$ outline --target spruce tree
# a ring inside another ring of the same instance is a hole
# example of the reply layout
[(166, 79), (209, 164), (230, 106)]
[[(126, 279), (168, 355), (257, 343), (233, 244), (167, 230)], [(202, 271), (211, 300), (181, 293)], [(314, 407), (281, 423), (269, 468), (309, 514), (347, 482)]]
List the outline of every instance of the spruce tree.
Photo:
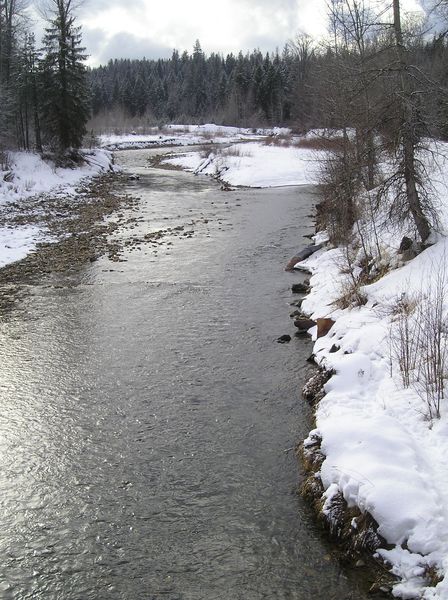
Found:
[(81, 45), (81, 28), (75, 25), (75, 17), (72, 10), (72, 0), (51, 0), (52, 12), (43, 42), (44, 58), (42, 64), (42, 115), (47, 141), (56, 149), (62, 152), (70, 148), (79, 148), (85, 135), (90, 105), (86, 77), (85, 58), (84, 49)]

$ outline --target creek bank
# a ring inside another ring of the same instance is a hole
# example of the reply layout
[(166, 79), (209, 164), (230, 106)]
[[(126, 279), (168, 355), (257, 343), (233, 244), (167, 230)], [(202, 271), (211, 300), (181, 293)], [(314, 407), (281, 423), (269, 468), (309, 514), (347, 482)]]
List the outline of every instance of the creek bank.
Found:
[(446, 250), (446, 240), (442, 240), (413, 259), (361, 288), (364, 298), (363, 303), (347, 306), (340, 303), (346, 275), (341, 267), (341, 251), (337, 248), (326, 249), (299, 267), (312, 272), (309, 294), (300, 300), (300, 318), (331, 318), (335, 323), (327, 334), (319, 338), (315, 327), (309, 330), (314, 340), (313, 359), (318, 369), (303, 390), (304, 396), (312, 405), (315, 416), (315, 428), (297, 451), (308, 474), (303, 489), (319, 520), (355, 564), (359, 559), (379, 569), (380, 589), (387, 589), (399, 598), (444, 598), (445, 521), (443, 503), (443, 478), (438, 473), (441, 432), (444, 428), (443, 419), (430, 427), (421, 407), (423, 400), (410, 388), (403, 389), (399, 375), (394, 375), (388, 350), (396, 322), (396, 302), (403, 290), (422, 285), (422, 281), (429, 281), (438, 257)]
[[(296, 446), (296, 455), (306, 474), (300, 488), (300, 493), (312, 509), (318, 523), (336, 545), (339, 560), (348, 566), (362, 569), (367, 572), (367, 579), (371, 580), (369, 593), (379, 598), (389, 596), (397, 579), (391, 573), (384, 561), (374, 554), (380, 548), (392, 548), (378, 532), (378, 525), (372, 516), (366, 511), (362, 511), (357, 507), (350, 507), (336, 486), (325, 489), (320, 474), (322, 465), (326, 457), (322, 449), (322, 439), (318, 431), (314, 429), (307, 439)], [(308, 360), (314, 367), (302, 390), (302, 395), (312, 408), (314, 419), (320, 402), (325, 396), (325, 386), (337, 372), (319, 366), (313, 353)], [(290, 316), (298, 330), (295, 335), (310, 335), (316, 340), (326, 336), (334, 325), (333, 319), (323, 318), (311, 319), (307, 313), (302, 312), (300, 308), (305, 297), (292, 304), (300, 306)], [(291, 285), (292, 293), (308, 294), (311, 290), (310, 280)], [(305, 266), (298, 269), (306, 274), (311, 275)], [(340, 349), (335, 345), (332, 352)]]
[[(375, 553), (380, 548), (392, 548), (378, 532), (378, 524), (367, 511), (362, 511), (357, 507), (350, 507), (337, 487), (324, 488), (320, 475), (322, 465), (326, 457), (322, 449), (322, 439), (317, 432), (311, 432), (308, 438), (296, 446), (296, 454), (305, 472), (305, 478), (299, 491), (311, 507), (320, 526), (326, 531), (330, 538), (337, 546), (339, 559), (353, 567), (366, 569), (367, 577), (372, 581), (369, 592), (380, 598), (379, 594), (389, 596), (397, 580), (391, 573), (388, 567)], [(305, 384), (302, 391), (303, 397), (310, 405), (315, 414), (316, 408), (325, 395), (325, 385), (335, 375), (335, 371), (329, 371), (318, 367)]]
[(19, 261), (7, 265), (0, 270), (0, 284), (13, 283), (31, 283), (39, 276), (53, 272), (72, 272), (78, 270), (86, 262), (93, 262), (107, 252), (112, 260), (116, 250), (107, 237), (126, 220), (123, 214), (118, 215), (116, 222), (105, 219), (120, 209), (127, 208), (135, 209), (138, 203), (136, 199), (116, 191), (119, 183), (125, 179), (123, 175), (116, 173), (108, 173), (97, 177), (90, 181), (80, 185), (77, 189), (76, 199), (70, 196), (45, 194), (1, 207), (0, 214), (0, 226), (11, 228), (26, 225), (43, 226), (48, 233), (49, 241), (37, 242), (36, 251)]

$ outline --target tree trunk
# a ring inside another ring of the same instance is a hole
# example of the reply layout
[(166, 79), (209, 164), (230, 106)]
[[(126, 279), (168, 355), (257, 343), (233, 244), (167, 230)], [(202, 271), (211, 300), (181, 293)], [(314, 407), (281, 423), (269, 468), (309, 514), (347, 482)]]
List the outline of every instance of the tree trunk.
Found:
[(403, 42), (399, 0), (393, 0), (394, 26), (396, 49), (399, 64), (400, 78), (400, 85), (399, 96), (401, 105), (402, 119), (400, 134), (403, 154), (403, 167), (406, 190), (407, 204), (422, 242), (426, 241), (430, 233), (429, 219), (425, 216), (417, 186), (417, 178), (416, 149), (418, 141), (416, 130), (416, 111), (413, 103), (410, 83), (407, 57)]

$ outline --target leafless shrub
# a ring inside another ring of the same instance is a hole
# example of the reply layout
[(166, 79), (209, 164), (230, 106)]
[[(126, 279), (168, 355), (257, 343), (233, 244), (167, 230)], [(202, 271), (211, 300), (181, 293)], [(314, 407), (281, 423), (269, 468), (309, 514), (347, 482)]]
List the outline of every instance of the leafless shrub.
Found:
[(411, 384), (413, 375), (417, 369), (418, 360), (420, 328), (416, 326), (413, 316), (419, 303), (418, 297), (403, 294), (394, 311), (390, 336), (391, 352), (398, 364), (403, 386), (408, 389)]
[(420, 396), (426, 401), (429, 419), (440, 418), (441, 412), (441, 404), (444, 398), (445, 386), (445, 381), (447, 374), (447, 360), (448, 356), (447, 349), (447, 330), (444, 317), (444, 299), (448, 290), (446, 271), (441, 269), (437, 273), (433, 285), (424, 301), (420, 305), (418, 313), (418, 319), (422, 332), (420, 336), (421, 353), (418, 368), (418, 377), (415, 387)]
[(199, 146), (199, 151), (201, 158), (205, 159), (208, 158), (212, 155), (218, 155), (221, 153), (221, 149), (219, 145), (210, 143)]
[(229, 147), (225, 148), (221, 151), (222, 156), (233, 157), (250, 157), (251, 153), (248, 151), (243, 149), (242, 146), (238, 145), (234, 145)]
[(346, 245), (351, 237), (353, 226), (359, 216), (357, 212), (357, 201), (359, 197), (361, 182), (360, 182), (356, 148), (354, 144), (346, 137), (344, 141), (343, 151), (336, 151), (328, 154), (325, 160), (321, 162), (320, 178), (322, 200), (317, 207), (318, 226), (327, 229), (332, 243)]
[(426, 415), (429, 421), (440, 418), (442, 406), (445, 395), (445, 382), (448, 372), (448, 331), (445, 322), (444, 300), (448, 291), (448, 281), (446, 269), (443, 260), (437, 269), (432, 269), (431, 283), (428, 290), (421, 290), (413, 296), (403, 295), (397, 307), (396, 314), (392, 321), (391, 330), (391, 358), (398, 365), (404, 388), (413, 388), (426, 404)]
[(123, 108), (116, 107), (110, 110), (104, 111), (92, 117), (87, 124), (87, 130), (93, 130), (95, 135), (106, 134), (111, 134), (120, 135), (127, 134), (131, 132), (135, 132), (142, 135), (150, 134), (155, 135), (159, 133), (158, 123), (156, 118), (149, 112), (142, 116), (130, 117)]
[(343, 309), (356, 307), (363, 306), (367, 303), (367, 297), (362, 291), (362, 283), (358, 281), (354, 282), (351, 280), (347, 280), (343, 286), (339, 297), (336, 301), (335, 304), (338, 308)]
[(210, 131), (205, 131), (201, 132), (201, 137), (206, 141), (212, 141), (214, 137), (214, 133)]
[(268, 136), (264, 139), (264, 145), (268, 146), (287, 147), (291, 147), (293, 144), (293, 138), (291, 133), (285, 133), (283, 134), (272, 134)]
[(362, 270), (359, 266), (355, 264), (356, 248), (350, 243), (342, 247), (343, 253), (339, 268), (341, 275), (345, 275), (341, 287), (339, 296), (335, 303), (336, 306), (341, 309), (352, 307), (365, 305), (367, 301), (367, 297), (361, 288), (365, 283)]

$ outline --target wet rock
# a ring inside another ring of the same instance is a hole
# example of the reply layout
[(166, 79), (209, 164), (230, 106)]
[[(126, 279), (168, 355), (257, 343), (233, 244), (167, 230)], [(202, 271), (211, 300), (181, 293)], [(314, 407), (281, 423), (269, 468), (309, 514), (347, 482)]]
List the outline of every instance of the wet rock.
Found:
[(277, 339), (277, 342), (282, 344), (287, 343), (289, 343), (291, 340), (292, 339), (290, 335), (286, 334), (281, 336)]
[(295, 306), (299, 308), (300, 308), (303, 302), (303, 299), (298, 299), (300, 300), (290, 303), (290, 306)]
[(329, 353), (335, 353), (339, 351), (340, 349), (340, 347), (335, 344), (333, 344), (329, 351)]
[(304, 386), (302, 390), (302, 394), (305, 400), (311, 401), (315, 401), (317, 395), (322, 391), (324, 386), (329, 380), (333, 374), (333, 371), (320, 370), (312, 376), (307, 382)]
[(294, 325), (301, 331), (303, 330), (303, 331), (307, 332), (308, 330), (316, 325), (316, 322), (311, 319), (305, 318), (299, 318), (294, 321)]
[(128, 178), (129, 181), (136, 181), (140, 180), (140, 176), (135, 174), (131, 175), (129, 175)]
[(295, 283), (297, 284), (293, 284), (291, 288), (293, 293), (305, 293), (305, 294), (309, 293), (310, 290), (309, 285), (308, 285), (304, 283)]
[(295, 334), (295, 335), (300, 337), (301, 336), (306, 336), (307, 332), (307, 330), (305, 329), (298, 329)]

